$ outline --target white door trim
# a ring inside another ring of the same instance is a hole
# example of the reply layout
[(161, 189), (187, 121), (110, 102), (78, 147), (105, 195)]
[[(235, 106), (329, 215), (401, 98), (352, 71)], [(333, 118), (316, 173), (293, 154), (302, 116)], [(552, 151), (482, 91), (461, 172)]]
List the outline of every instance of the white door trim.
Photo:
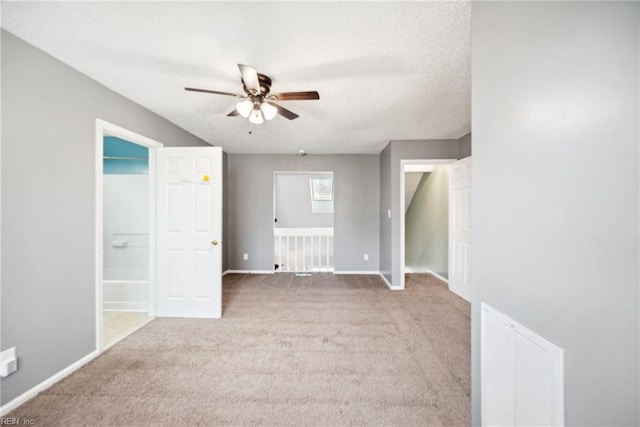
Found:
[[(103, 181), (103, 136), (115, 136), (148, 148), (163, 147), (162, 143), (101, 119), (96, 118), (95, 143), (96, 152), (95, 161), (95, 239), (95, 270), (96, 350), (99, 354), (104, 350), (102, 345), (103, 325), (102, 307), (103, 303), (103, 207), (104, 200)], [(156, 230), (155, 223), (155, 151), (150, 149), (149, 154), (149, 257), (149, 316), (155, 316), (155, 289), (156, 285), (155, 270), (155, 234)]]
[[(275, 260), (275, 254), (274, 250), (275, 244), (276, 225), (275, 221), (276, 217), (277, 195), (276, 181), (278, 175), (290, 175), (319, 174), (330, 174), (333, 181), (333, 187), (334, 195), (333, 193), (334, 210), (332, 214), (334, 222), (334, 239), (333, 243), (334, 257), (334, 267), (335, 265), (335, 202), (336, 198), (335, 175), (335, 171), (315, 171), (311, 170), (283, 171), (278, 170), (273, 172), (272, 191), (273, 195), (272, 200), (273, 205), (272, 208), (273, 213), (272, 216), (272, 229), (271, 260)], [(276, 273), (275, 263), (272, 261), (273, 268), (272, 272)]]
[(405, 290), (405, 204), (405, 172), (417, 171), (416, 170), (417, 165), (423, 166), (430, 165), (435, 165), (450, 164), (457, 161), (457, 159), (401, 159), (400, 164), (400, 218), (400, 285), (398, 289)]

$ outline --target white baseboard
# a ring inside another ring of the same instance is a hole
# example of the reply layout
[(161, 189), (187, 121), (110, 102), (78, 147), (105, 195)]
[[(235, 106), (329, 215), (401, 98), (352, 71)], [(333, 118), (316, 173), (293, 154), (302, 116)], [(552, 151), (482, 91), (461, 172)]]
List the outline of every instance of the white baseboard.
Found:
[(443, 277), (444, 276), (439, 275), (439, 274), (432, 271), (430, 271), (429, 274), (430, 274), (447, 284), (449, 283), (448, 279)]
[(405, 268), (405, 272), (411, 274), (429, 274), (448, 284), (448, 279), (445, 278), (439, 274), (433, 271), (426, 267), (423, 268), (419, 270), (422, 270), (420, 271), (415, 270), (410, 273)]
[(378, 272), (379, 275), (385, 283), (390, 290), (394, 290), (395, 291), (399, 290), (403, 290), (403, 288), (398, 286), (392, 286), (391, 284), (381, 272)]
[[(340, 275), (376, 275), (380, 276), (389, 289), (394, 290), (403, 290), (403, 288), (398, 286), (392, 286), (381, 272), (377, 271), (334, 271), (333, 274)], [(274, 271), (260, 270), (226, 270), (223, 274), (223, 276), (229, 274), (274, 274)]]
[(338, 275), (380, 275), (379, 271), (333, 271), (333, 274)]
[(416, 269), (414, 269), (410, 267), (405, 267), (405, 274), (430, 274), (442, 281), (448, 284), (448, 279), (447, 279), (435, 272), (431, 270), (427, 267), (423, 267)]
[(449, 290), (453, 293), (464, 299), (469, 302), (471, 302), (471, 287), (467, 285), (457, 286), (453, 286), (449, 285)]
[(47, 379), (9, 402), (0, 407), (0, 417), (3, 417), (10, 412), (37, 395), (39, 393), (45, 390), (57, 382), (66, 377), (84, 365), (92, 360), (100, 354), (97, 349)]
[(274, 271), (270, 270), (226, 270), (223, 274), (223, 276), (229, 274), (274, 274)]

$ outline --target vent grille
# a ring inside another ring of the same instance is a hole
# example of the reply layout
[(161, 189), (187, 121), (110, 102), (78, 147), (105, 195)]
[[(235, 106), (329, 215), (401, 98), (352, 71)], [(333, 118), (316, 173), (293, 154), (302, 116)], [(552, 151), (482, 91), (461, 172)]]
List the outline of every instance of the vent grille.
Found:
[(564, 426), (563, 364), (564, 351), (491, 307), (483, 303), (481, 307), (481, 368), (482, 400), (482, 424), (488, 426), (519, 426), (545, 425)]

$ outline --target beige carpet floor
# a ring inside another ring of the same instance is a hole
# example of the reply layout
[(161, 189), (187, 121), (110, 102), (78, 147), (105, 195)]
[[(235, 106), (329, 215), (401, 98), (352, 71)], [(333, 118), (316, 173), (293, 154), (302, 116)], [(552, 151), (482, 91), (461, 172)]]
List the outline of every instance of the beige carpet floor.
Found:
[(115, 345), (93, 361), (15, 410), (8, 416), (32, 419), (37, 426), (239, 426), (243, 425), (340, 426), (344, 425), (449, 426), (470, 425), (470, 305), (450, 292), (443, 283), (428, 275), (409, 275), (405, 292), (390, 291), (377, 276), (336, 276), (329, 274), (315, 274), (310, 277), (296, 277), (290, 274), (270, 275), (227, 275), (224, 280), (223, 320), (177, 319), (158, 318)]

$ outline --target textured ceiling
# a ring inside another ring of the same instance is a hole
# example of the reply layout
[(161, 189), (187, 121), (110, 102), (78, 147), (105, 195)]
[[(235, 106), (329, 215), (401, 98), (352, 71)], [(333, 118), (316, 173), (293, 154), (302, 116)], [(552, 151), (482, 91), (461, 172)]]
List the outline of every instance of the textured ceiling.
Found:
[[(112, 89), (214, 145), (219, 145), (230, 153), (295, 153), (302, 148), (311, 154), (330, 153), (378, 153), (390, 140), (457, 138), (470, 131), (470, 2), (117, 2), (2, 2), (2, 27)], [(186, 85), (242, 94), (237, 63), (249, 64), (273, 79), (272, 92), (318, 90), (320, 101), (282, 101), (282, 105), (301, 116), (290, 122), (280, 116), (249, 131), (249, 121), (240, 117), (225, 117), (235, 106), (236, 98), (183, 91)]]

